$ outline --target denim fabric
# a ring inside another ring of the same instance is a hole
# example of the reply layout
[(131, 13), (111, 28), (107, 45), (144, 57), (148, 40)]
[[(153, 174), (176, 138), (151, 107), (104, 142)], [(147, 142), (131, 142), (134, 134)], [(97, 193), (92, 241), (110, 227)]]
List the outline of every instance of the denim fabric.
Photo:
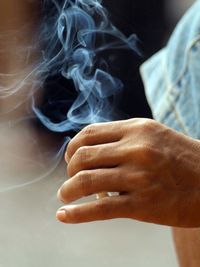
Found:
[(178, 24), (168, 43), (165, 48), (164, 48), (142, 65), (140, 69), (144, 84), (147, 98), (150, 105), (155, 119), (175, 129), (195, 138), (200, 138), (200, 0), (198, 0), (187, 12)]

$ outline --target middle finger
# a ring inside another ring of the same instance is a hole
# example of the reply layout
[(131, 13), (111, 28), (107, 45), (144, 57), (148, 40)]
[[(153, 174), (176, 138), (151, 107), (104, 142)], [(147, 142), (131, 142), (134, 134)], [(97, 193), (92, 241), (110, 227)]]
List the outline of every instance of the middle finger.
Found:
[(93, 146), (87, 146), (79, 148), (75, 153), (71, 159), (68, 165), (67, 170), (69, 177), (73, 176), (77, 173), (83, 170), (97, 169), (102, 168), (110, 168), (118, 166), (120, 163), (122, 158), (122, 154), (119, 149), (119, 142), (115, 142), (115, 143), (106, 144)]

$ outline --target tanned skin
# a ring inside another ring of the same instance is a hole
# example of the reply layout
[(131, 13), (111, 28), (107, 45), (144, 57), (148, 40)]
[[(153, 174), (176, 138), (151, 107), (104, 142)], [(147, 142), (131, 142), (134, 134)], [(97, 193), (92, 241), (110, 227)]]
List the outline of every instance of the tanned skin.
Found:
[[(69, 143), (65, 158), (68, 163), (67, 172), (70, 179), (63, 184), (58, 193), (58, 197), (67, 205), (61, 208), (57, 215), (58, 219), (67, 223), (80, 223), (99, 220), (104, 220), (118, 218), (129, 218), (141, 221), (171, 226), (191, 228), (200, 226), (200, 213), (196, 212), (200, 204), (200, 142), (175, 131), (153, 120), (145, 119), (132, 119), (129, 120), (91, 125), (87, 127), (82, 131)], [(76, 205), (69, 205), (70, 203), (83, 197), (105, 191), (112, 192), (119, 192), (119, 196), (108, 197), (84, 204)]]
[[(129, 218), (147, 222), (173, 226), (173, 235), (180, 267), (200, 267), (200, 233), (199, 228), (190, 229), (200, 226), (200, 214), (198, 210), (200, 202), (200, 142), (177, 132), (153, 120), (141, 119), (133, 119), (125, 121), (97, 124), (86, 127), (72, 140), (68, 146), (65, 157), (68, 164), (67, 171), (70, 179), (64, 183), (58, 191), (58, 197), (67, 205), (58, 210), (56, 218), (65, 223), (77, 223), (118, 218)], [(85, 196), (97, 193), (102, 191), (119, 192), (119, 196), (110, 197), (79, 205), (70, 205), (71, 202)]]
[[(91, 125), (87, 127), (74, 138), (69, 145), (66, 154), (66, 159), (69, 163), (67, 168), (70, 178), (61, 188), (58, 193), (59, 198), (68, 205), (59, 209), (65, 213), (57, 213), (57, 218), (66, 223), (75, 223), (116, 218), (122, 217), (180, 227), (200, 227), (199, 198), (199, 142), (176, 132), (154, 121), (141, 119), (135, 119), (121, 122)], [(24, 67), (22, 60), (23, 56), (16, 53), (18, 47), (29, 42), (29, 36), (22, 34), (18, 31), (14, 35), (10, 33), (30, 21), (30, 16), (38, 10), (35, 4), (22, 0), (0, 0), (0, 30), (1, 34), (0, 47), (0, 73), (15, 73)], [(200, 262), (200, 229), (174, 228), (174, 236), (181, 267), (200, 267)], [(68, 206), (72, 201), (91, 194), (97, 193), (102, 191), (115, 191), (120, 192), (119, 196), (111, 197), (76, 206)], [(14, 98), (0, 99), (0, 111), (5, 113), (18, 103), (18, 95)], [(10, 78), (1, 77), (1, 84), (8, 86), (14, 82)], [(24, 112), (23, 108), (15, 112), (11, 117), (21, 116)], [(2, 35), (7, 31), (10, 35)]]

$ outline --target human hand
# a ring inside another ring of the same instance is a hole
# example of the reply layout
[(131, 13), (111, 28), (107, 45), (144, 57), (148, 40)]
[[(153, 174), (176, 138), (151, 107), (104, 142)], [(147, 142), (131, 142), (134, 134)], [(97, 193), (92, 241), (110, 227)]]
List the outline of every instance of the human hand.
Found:
[(147, 119), (131, 119), (129, 120), (106, 123), (102, 123), (91, 125), (82, 130), (69, 144), (67, 149), (65, 158), (68, 163), (67, 171), (70, 178), (62, 186), (58, 192), (58, 196), (66, 205), (83, 197), (104, 191), (111, 192), (119, 192), (118, 196), (107, 197), (87, 203), (74, 205), (68, 205), (61, 208), (57, 214), (57, 218), (62, 221), (68, 223), (77, 223), (118, 218), (129, 218), (152, 223), (174, 226), (185, 227), (193, 227), (200, 226), (200, 212), (198, 212), (200, 205), (200, 196), (199, 192), (200, 186), (200, 145), (199, 141), (192, 139), (169, 128), (155, 121)]

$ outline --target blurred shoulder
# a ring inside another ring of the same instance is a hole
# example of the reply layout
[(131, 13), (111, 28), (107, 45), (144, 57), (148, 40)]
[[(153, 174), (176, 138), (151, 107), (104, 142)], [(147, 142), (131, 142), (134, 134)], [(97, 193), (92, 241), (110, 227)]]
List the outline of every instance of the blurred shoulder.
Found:
[(170, 39), (165, 48), (164, 48), (142, 65), (140, 70), (143, 80), (148, 101), (151, 107), (155, 119), (189, 135), (195, 138), (200, 138), (200, 74), (200, 1), (198, 0), (193, 5), (186, 13), (177, 25)]

